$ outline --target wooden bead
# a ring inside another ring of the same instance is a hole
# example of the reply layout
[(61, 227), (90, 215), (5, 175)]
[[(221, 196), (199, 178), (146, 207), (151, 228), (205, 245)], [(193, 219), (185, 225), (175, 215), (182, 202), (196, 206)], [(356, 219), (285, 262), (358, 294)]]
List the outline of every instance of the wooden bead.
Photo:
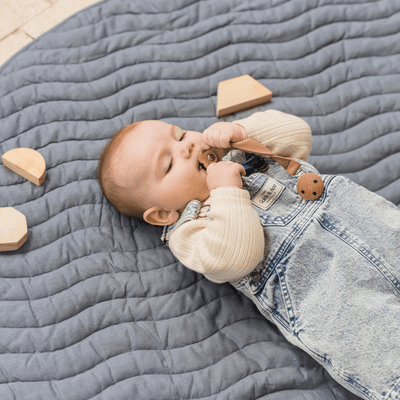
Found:
[(322, 194), (324, 190), (324, 185), (321, 177), (314, 173), (305, 173), (298, 179), (297, 186), (297, 190), (299, 194), (303, 199), (308, 200), (315, 200), (319, 198)]
[(39, 186), (44, 182), (46, 175), (46, 167), (44, 158), (38, 151), (28, 148), (15, 148), (3, 154), (2, 157), (3, 164), (8, 168), (27, 179), (33, 183)]
[(21, 213), (12, 207), (5, 207), (0, 209), (0, 251), (11, 251), (19, 249), (26, 241), (28, 236), (28, 232), (27, 228), (26, 217)]
[(207, 155), (207, 159), (211, 162), (217, 161), (216, 160), (217, 158), (214, 154), (210, 153)]
[(199, 155), (198, 158), (199, 162), (203, 164), (206, 169), (210, 164), (218, 162), (228, 153), (230, 149), (229, 148), (225, 149), (221, 148), (211, 148)]

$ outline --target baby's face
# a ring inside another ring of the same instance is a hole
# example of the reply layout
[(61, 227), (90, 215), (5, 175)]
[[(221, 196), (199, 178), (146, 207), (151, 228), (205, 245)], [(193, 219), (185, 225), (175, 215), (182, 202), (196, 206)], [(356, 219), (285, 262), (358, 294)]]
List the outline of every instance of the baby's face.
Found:
[(161, 121), (142, 121), (132, 133), (128, 133), (121, 143), (118, 160), (116, 166), (121, 183), (128, 191), (131, 196), (139, 196), (146, 202), (147, 208), (156, 207), (168, 211), (176, 210), (181, 213), (189, 202), (194, 199), (202, 201), (208, 198), (210, 194), (206, 181), (206, 171), (200, 167), (197, 157), (210, 146), (205, 145), (202, 133), (191, 131), (184, 131), (178, 127)]

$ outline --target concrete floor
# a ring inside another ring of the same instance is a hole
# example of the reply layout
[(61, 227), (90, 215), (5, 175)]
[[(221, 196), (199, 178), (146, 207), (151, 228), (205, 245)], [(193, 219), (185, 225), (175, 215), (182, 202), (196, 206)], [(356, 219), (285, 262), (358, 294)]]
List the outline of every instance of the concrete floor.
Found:
[(36, 38), (64, 20), (80, 10), (100, 1), (98, 0), (0, 0), (0, 66), (22, 48)]

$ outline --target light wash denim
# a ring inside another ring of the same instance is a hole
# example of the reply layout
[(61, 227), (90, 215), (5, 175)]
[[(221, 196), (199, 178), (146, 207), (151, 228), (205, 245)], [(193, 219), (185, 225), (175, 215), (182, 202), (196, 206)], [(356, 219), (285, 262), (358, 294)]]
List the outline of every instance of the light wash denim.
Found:
[[(379, 196), (340, 176), (322, 176), (325, 186), (324, 193), (318, 200), (308, 201), (301, 199), (296, 190), (297, 179), (303, 172), (317, 172), (310, 164), (304, 162), (298, 175), (293, 177), (272, 160), (268, 160), (269, 168), (265, 173), (256, 173), (244, 178), (244, 189), (248, 190), (252, 199), (260, 199), (260, 191), (273, 186), (278, 196), (267, 201), (266, 210), (254, 205), (265, 231), (265, 259), (251, 274), (232, 285), (253, 301), (263, 315), (277, 326), (288, 341), (304, 350), (323, 366), (339, 383), (357, 395), (365, 399), (388, 400), (400, 399), (400, 211), (396, 206)], [(201, 204), (191, 202), (183, 214), (183, 220), (163, 231), (165, 240), (179, 224), (197, 217)], [(242, 153), (233, 153), (227, 158), (240, 162), (244, 161)]]

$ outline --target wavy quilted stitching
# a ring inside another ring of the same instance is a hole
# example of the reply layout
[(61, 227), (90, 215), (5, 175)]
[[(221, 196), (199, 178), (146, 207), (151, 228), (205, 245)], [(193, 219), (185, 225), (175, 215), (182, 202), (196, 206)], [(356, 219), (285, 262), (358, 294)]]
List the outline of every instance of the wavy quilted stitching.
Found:
[(393, 1), (277, 0), (163, 0), (103, 1), (79, 13), (33, 42), (0, 69), (0, 145), (2, 152), (18, 146), (39, 149), (47, 161), (46, 183), (38, 188), (0, 166), (0, 206), (15, 206), (28, 217), (29, 240), (19, 251), (0, 254), (0, 399), (45, 400), (204, 399), (355, 399), (300, 350), (293, 348), (258, 312), (253, 305), (228, 285), (216, 285), (180, 265), (160, 241), (160, 230), (118, 215), (103, 197), (94, 176), (97, 159), (106, 142), (120, 126), (142, 119), (158, 119), (201, 131), (215, 121), (217, 82), (248, 73), (275, 92), (271, 103), (224, 118), (231, 121), (271, 107), (302, 116), (310, 125), (314, 134), (311, 160), (323, 173), (343, 173), (400, 205), (399, 89), (399, 4)]

